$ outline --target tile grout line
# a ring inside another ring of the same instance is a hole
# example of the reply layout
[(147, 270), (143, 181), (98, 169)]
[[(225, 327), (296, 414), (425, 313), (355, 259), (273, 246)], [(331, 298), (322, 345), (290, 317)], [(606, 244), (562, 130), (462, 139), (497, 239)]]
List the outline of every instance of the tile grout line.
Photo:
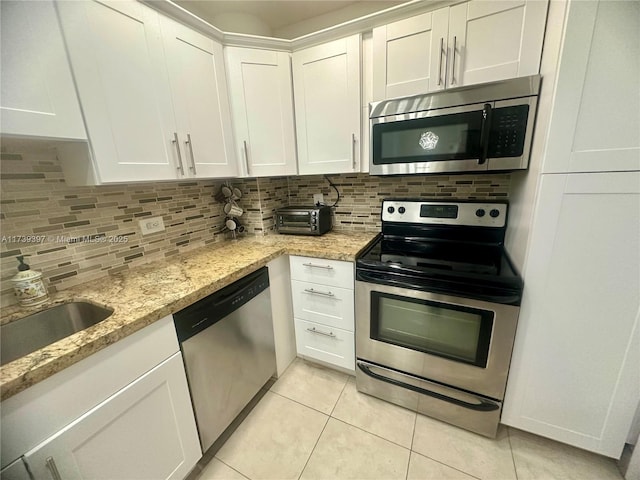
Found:
[(327, 417), (327, 420), (311, 451), (309, 456), (299, 476), (298, 475), (298, 480), (301, 478), (307, 466), (309, 461), (312, 456), (319, 441), (327, 426), (330, 419), (333, 418), (331, 414), (332, 414), (344, 391), (349, 380), (348, 376), (345, 382), (340, 393), (337, 398), (335, 403), (330, 413)]
[(307, 466), (309, 461), (313, 454), (319, 442), (319, 441), (323, 434), (329, 421), (332, 417), (327, 415), (327, 419), (324, 426), (313, 447), (305, 463), (305, 464), (298, 477), (298, 480), (300, 480)]
[(310, 409), (314, 411), (322, 414), (326, 416), (331, 416), (328, 414), (318, 409), (305, 404), (299, 401), (286, 396), (286, 395), (270, 390), (269, 389), (270, 392), (279, 396), (285, 399), (289, 400), (302, 406)]
[(408, 475), (411, 461), (411, 457), (413, 452), (413, 446), (415, 435), (417, 423), (417, 412), (415, 412), (414, 415), (414, 420), (412, 434), (410, 449), (409, 460), (407, 466), (407, 470), (405, 478), (405, 480), (408, 480)]
[[(215, 455), (207, 465), (207, 466), (214, 460), (212, 459), (216, 459), (220, 462), (236, 472), (248, 480), (252, 480), (252, 479), (238, 470), (232, 466), (228, 464), (216, 456)], [(200, 480), (200, 477), (197, 479)]]
[(510, 428), (506, 426), (505, 427), (507, 432), (507, 436), (509, 441), (509, 444), (514, 471), (516, 478), (516, 480), (518, 480), (518, 475), (516, 463), (512, 445), (511, 440), (511, 435)]

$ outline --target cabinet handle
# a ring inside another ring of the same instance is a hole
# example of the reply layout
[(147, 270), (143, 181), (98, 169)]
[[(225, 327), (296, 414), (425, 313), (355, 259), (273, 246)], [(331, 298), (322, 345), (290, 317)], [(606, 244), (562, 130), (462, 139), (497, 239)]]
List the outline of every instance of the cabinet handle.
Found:
[(312, 288), (309, 289), (304, 289), (305, 292), (318, 295), (330, 297), (335, 297), (335, 293), (334, 295), (331, 291), (327, 292), (317, 291)]
[(184, 168), (181, 155), (177, 132), (174, 132), (174, 138), (171, 142), (175, 144), (178, 158), (179, 166), (176, 168), (182, 173), (180, 174), (184, 176)]
[(247, 142), (246, 139), (243, 143), (244, 159), (245, 159), (246, 171), (248, 176), (251, 176), (249, 163), (249, 159)]
[(185, 143), (188, 145), (191, 159), (192, 167), (189, 168), (193, 171), (194, 176), (195, 175), (197, 174), (195, 160), (193, 152), (192, 143), (191, 139), (190, 134), (187, 134), (187, 140)]
[(455, 64), (457, 45), (457, 36), (454, 36), (453, 46), (452, 65), (451, 85), (455, 85), (456, 84), (455, 75)]
[(311, 328), (307, 328), (306, 330), (312, 333), (321, 335), (333, 338), (336, 338), (336, 335), (331, 332), (327, 333), (318, 330), (314, 327)]
[(305, 263), (302, 265), (309, 267), (320, 268), (330, 270), (331, 270), (334, 268), (330, 265), (320, 265), (309, 263)]
[(62, 480), (62, 479), (56, 465), (54, 460), (53, 457), (48, 457), (46, 460), (46, 465), (47, 467), (50, 471), (51, 475), (54, 480)]
[(441, 37), (440, 42), (440, 53), (439, 58), (438, 79), (437, 84), (439, 87), (442, 83), (442, 62), (444, 50), (444, 39), (445, 38)]
[(351, 155), (353, 168), (355, 171), (356, 167), (356, 157), (355, 152), (356, 138), (355, 133), (352, 133), (351, 144)]

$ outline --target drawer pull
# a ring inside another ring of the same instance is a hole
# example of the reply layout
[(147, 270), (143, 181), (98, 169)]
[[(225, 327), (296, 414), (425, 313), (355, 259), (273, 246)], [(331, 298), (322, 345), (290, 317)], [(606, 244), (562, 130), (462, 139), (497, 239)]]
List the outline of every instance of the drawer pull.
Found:
[(331, 332), (327, 333), (318, 330), (314, 327), (310, 328), (307, 328), (307, 332), (308, 331), (312, 333), (321, 335), (329, 337), (336, 338), (336, 335)]
[(309, 267), (321, 268), (324, 269), (331, 270), (334, 268), (330, 265), (318, 265), (311, 263), (305, 263), (302, 265)]
[(335, 297), (335, 293), (334, 295), (331, 291), (327, 292), (317, 291), (312, 288), (308, 289), (303, 290), (308, 293), (324, 296), (331, 297)]

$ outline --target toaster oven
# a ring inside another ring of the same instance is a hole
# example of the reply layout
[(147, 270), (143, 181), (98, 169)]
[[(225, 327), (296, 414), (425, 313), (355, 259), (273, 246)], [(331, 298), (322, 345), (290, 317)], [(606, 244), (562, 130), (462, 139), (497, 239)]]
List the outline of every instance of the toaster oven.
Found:
[(279, 233), (284, 234), (313, 235), (321, 235), (331, 230), (332, 226), (332, 220), (331, 207), (327, 206), (291, 206), (276, 210), (276, 228)]

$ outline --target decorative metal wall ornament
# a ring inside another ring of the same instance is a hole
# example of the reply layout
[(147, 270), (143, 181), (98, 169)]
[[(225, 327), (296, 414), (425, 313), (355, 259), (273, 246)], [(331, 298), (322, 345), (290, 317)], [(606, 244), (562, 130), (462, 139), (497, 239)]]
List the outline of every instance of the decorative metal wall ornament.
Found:
[(439, 140), (439, 136), (434, 133), (430, 131), (426, 131), (421, 134), (419, 142), (420, 146), (425, 150), (432, 150), (436, 148), (438, 140)]

